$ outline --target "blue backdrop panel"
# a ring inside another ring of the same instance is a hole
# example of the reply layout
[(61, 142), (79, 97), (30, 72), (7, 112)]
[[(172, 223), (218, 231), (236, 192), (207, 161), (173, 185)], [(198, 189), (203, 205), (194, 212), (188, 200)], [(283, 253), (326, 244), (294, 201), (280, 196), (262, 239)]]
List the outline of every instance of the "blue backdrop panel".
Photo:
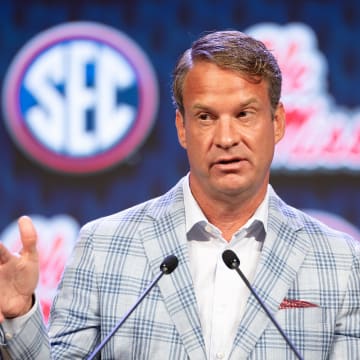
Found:
[[(317, 36), (319, 49), (328, 61), (327, 87), (339, 107), (354, 111), (360, 104), (358, 86), (360, 79), (360, 49), (357, 45), (360, 33), (360, 3), (352, 1), (297, 1), (255, 0), (250, 2), (228, 1), (173, 1), (153, 0), (121, 1), (117, 0), (87, 1), (23, 1), (4, 1), (1, 6), (0, 20), (0, 76), (2, 81), (13, 58), (22, 46), (41, 31), (65, 22), (82, 20), (99, 22), (113, 27), (127, 34), (145, 51), (154, 67), (159, 84), (160, 104), (154, 127), (145, 142), (131, 158), (106, 172), (85, 176), (70, 176), (52, 172), (36, 164), (21, 152), (13, 142), (5, 128), (4, 121), (0, 121), (1, 184), (0, 229), (4, 228), (22, 213), (49, 215), (67, 213), (81, 224), (93, 218), (120, 210), (166, 191), (180, 177), (186, 173), (188, 168), (185, 155), (177, 142), (174, 124), (174, 111), (170, 94), (170, 79), (173, 66), (179, 55), (203, 31), (233, 28), (243, 30), (255, 24), (266, 22), (272, 22), (282, 25), (292, 22), (301, 22), (313, 29)], [(359, 173), (347, 171), (326, 172), (314, 171), (303, 173), (273, 173), (271, 181), (278, 193), (294, 206), (311, 209), (321, 209), (339, 215), (360, 229), (360, 206)]]

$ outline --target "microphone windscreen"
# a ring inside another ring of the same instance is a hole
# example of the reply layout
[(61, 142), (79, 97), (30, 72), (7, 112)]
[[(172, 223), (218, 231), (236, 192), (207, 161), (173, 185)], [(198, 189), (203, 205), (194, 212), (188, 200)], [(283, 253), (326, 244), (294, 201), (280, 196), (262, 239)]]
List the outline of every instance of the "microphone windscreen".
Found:
[(174, 255), (170, 255), (166, 257), (160, 266), (160, 270), (165, 274), (169, 274), (174, 271), (178, 264), (178, 258)]
[(223, 252), (222, 257), (224, 262), (230, 269), (234, 269), (239, 267), (240, 265), (240, 261), (236, 254), (236, 253), (229, 249), (228, 249)]

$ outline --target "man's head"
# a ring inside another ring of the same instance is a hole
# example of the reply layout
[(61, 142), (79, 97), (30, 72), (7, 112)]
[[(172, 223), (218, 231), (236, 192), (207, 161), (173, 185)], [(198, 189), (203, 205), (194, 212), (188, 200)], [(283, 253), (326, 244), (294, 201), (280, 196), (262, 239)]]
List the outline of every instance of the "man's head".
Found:
[(209, 34), (194, 43), (191, 49), (186, 52), (179, 61), (174, 74), (174, 98), (178, 107), (176, 111), (176, 124), (179, 143), (187, 152), (190, 168), (190, 186), (195, 197), (199, 203), (208, 203), (209, 199), (238, 203), (249, 202), (256, 205), (262, 200), (266, 191), (269, 178), (270, 167), (274, 152), (275, 145), (283, 137), (285, 126), (285, 114), (283, 106), (280, 101), (281, 74), (275, 59), (263, 44), (239, 32), (227, 31)]
[(205, 61), (213, 63), (222, 68), (236, 71), (256, 82), (264, 80), (268, 83), (269, 89), (269, 96), (273, 112), (278, 105), (281, 93), (281, 85), (282, 79), (281, 72), (276, 60), (271, 52), (267, 49), (263, 43), (238, 31), (219, 31), (210, 33), (200, 38), (192, 44), (191, 48), (185, 51), (177, 63), (173, 75), (173, 99), (176, 106), (181, 113), (184, 114), (183, 99), (183, 85), (185, 77), (196, 61)]

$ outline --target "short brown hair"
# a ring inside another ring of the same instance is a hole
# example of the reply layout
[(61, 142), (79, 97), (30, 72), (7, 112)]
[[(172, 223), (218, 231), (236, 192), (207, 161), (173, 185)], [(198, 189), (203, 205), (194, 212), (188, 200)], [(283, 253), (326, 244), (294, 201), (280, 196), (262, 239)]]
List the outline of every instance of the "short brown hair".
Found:
[(174, 69), (172, 89), (174, 103), (181, 113), (184, 114), (183, 97), (183, 86), (185, 77), (188, 72), (196, 61), (207, 61), (215, 64), (222, 68), (233, 70), (241, 73), (249, 78), (253, 81), (258, 82), (263, 79), (267, 81), (269, 86), (269, 94), (272, 110), (275, 110), (280, 100), (282, 77), (280, 68), (273, 54), (267, 49), (263, 43), (239, 31), (215, 31), (207, 34), (201, 37), (192, 44), (191, 48), (187, 49), (179, 59)]

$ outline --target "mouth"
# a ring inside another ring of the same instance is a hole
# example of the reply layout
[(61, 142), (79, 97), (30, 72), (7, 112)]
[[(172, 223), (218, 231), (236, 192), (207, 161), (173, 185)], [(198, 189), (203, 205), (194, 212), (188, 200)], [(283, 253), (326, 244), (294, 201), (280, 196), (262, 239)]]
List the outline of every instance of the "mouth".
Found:
[(216, 160), (212, 165), (214, 167), (222, 171), (238, 171), (240, 166), (244, 163), (245, 159), (244, 158), (236, 157), (229, 157), (225, 158), (221, 158)]
[(215, 163), (214, 161), (214, 165), (225, 165), (238, 164), (240, 162), (244, 160), (244, 159), (237, 157), (234, 157), (230, 158), (226, 158), (218, 159)]

